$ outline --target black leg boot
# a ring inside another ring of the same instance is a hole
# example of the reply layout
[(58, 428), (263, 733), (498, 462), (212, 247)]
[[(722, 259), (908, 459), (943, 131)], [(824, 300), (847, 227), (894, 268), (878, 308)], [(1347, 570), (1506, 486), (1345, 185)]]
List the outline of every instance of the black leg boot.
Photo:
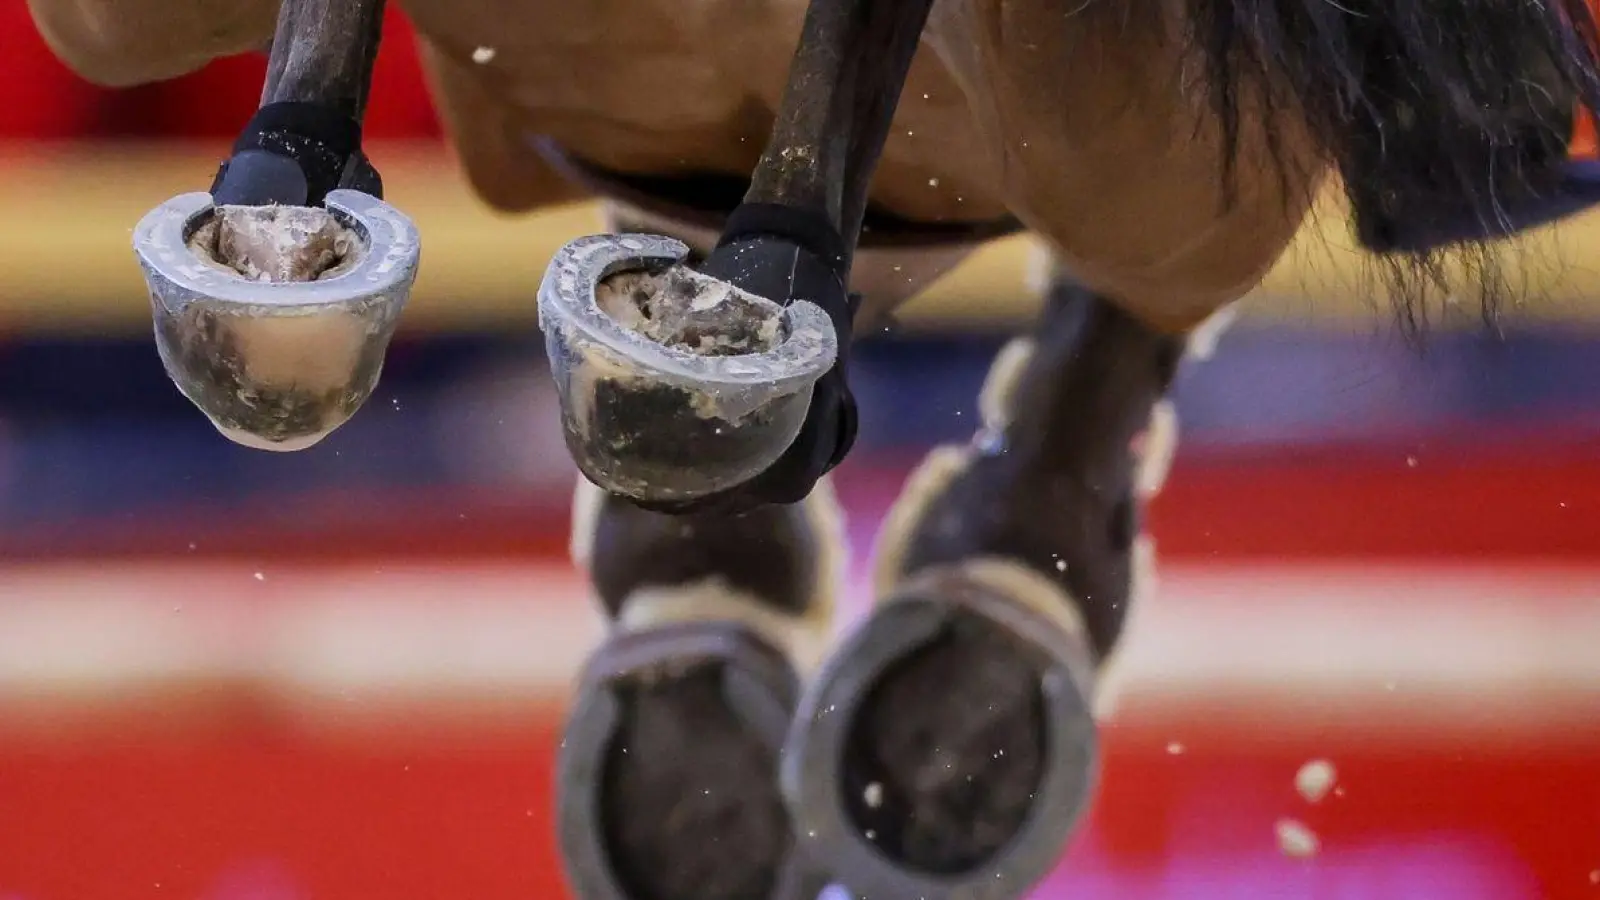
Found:
[(1140, 500), (1158, 486), (1173, 441), (1171, 407), (1163, 400), (1185, 349), (1185, 338), (1155, 332), (1098, 296), (1058, 280), (1033, 335), (1014, 342), (998, 358), (983, 395), (984, 427), (969, 446), (937, 448), (913, 476), (889, 517), (878, 545), (876, 611), (828, 660), (803, 700), (785, 750), (784, 785), (799, 831), (812, 839), (840, 882), (867, 900), (1022, 897), (1054, 866), (1090, 799), (1098, 770), (1094, 706), (1102, 669), (1119, 640), (1148, 545), (1140, 542)]

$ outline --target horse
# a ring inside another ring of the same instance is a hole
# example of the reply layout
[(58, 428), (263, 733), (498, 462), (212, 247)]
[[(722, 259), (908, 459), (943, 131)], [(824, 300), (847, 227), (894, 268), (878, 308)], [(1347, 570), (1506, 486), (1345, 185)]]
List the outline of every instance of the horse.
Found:
[[(539, 291), (540, 320), (580, 481), (573, 504), (572, 557), (588, 574), (611, 631), (579, 679), (560, 758), (559, 832), (569, 880), (579, 897), (609, 900), (793, 900), (832, 884), (865, 898), (1021, 898), (1055, 863), (1094, 794), (1098, 720), (1114, 697), (1115, 659), (1150, 561), (1139, 512), (1160, 485), (1174, 434), (1167, 392), (1198, 335), (1256, 285), (1302, 226), (1324, 186), (1343, 192), (1356, 235), (1393, 279), (1401, 326), (1419, 333), (1449, 257), (1474, 258), (1486, 318), (1507, 291), (1484, 247), (1597, 202), (1596, 177), (1566, 153), (1574, 118), (1600, 107), (1600, 40), (1583, 0), (679, 0), (402, 0), (418, 34), (433, 96), (469, 182), (491, 207), (519, 213), (590, 196), (605, 201), (611, 232), (573, 241), (552, 260)], [(179, 76), (227, 54), (270, 53), (262, 100), (209, 187), (159, 206), (134, 231), (164, 363), (179, 388), (230, 437), (270, 450), (306, 447), (339, 425), (370, 395), (420, 257), (415, 227), (382, 199), (382, 177), (361, 150), (360, 123), (381, 34), (381, 0), (28, 0), (52, 50), (83, 77), (113, 87)], [(852, 446), (849, 343), (984, 242), (1026, 228), (1053, 253), (1041, 317), (998, 355), (981, 396), (982, 423), (969, 444), (933, 449), (886, 517), (874, 556), (875, 605), (847, 634), (833, 635), (845, 539), (829, 476)]]

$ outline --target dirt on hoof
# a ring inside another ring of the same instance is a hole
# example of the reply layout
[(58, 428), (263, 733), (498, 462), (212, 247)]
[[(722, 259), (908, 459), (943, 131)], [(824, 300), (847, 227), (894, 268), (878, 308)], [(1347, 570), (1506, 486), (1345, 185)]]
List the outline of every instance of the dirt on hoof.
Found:
[(308, 282), (340, 274), (356, 262), (361, 239), (325, 209), (294, 206), (223, 206), (189, 238), (189, 247), (196, 256), (207, 263), (256, 282)]
[(959, 614), (947, 634), (890, 668), (858, 710), (847, 745), (844, 769), (846, 806), (854, 823), (880, 850), (902, 864), (929, 873), (955, 875), (980, 867), (1013, 838), (1029, 814), (1043, 772), (1046, 735), (1045, 709), (1037, 671), (1024, 657), (1021, 644), (995, 625), (974, 615)]
[(680, 265), (659, 272), (633, 271), (618, 273), (600, 283), (595, 291), (599, 307), (619, 323), (663, 345), (706, 356), (733, 356), (769, 352), (781, 342), (782, 310), (777, 304)]
[(623, 720), (607, 753), (601, 803), (606, 842), (617, 877), (632, 900), (761, 900), (771, 894), (792, 841), (788, 817), (777, 788), (777, 757), (751, 734), (723, 698), (720, 670), (709, 666), (623, 691)]

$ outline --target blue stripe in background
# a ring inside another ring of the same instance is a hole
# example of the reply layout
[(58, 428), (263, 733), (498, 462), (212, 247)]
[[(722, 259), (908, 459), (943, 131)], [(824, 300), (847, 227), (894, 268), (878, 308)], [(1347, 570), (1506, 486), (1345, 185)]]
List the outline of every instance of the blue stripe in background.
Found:
[[(149, 341), (20, 342), (0, 350), (0, 527), (129, 514), (155, 506), (232, 503), (328, 488), (381, 490), (386, 487), (491, 486), (539, 479), (537, 467), (506, 461), (519, 453), (546, 461), (551, 479), (565, 477), (544, 377), (532, 337), (454, 336), (397, 342), (377, 395), (355, 419), (316, 449), (281, 456), (237, 448), (223, 441), (167, 381)], [(1261, 449), (1447, 430), (1493, 438), (1497, 432), (1557, 428), (1565, 435), (1600, 433), (1600, 339), (1559, 331), (1529, 331), (1502, 337), (1456, 333), (1435, 335), (1423, 354), (1383, 329), (1342, 336), (1320, 330), (1239, 326), (1224, 335), (1215, 358), (1186, 366), (1176, 392), (1186, 447)], [(861, 344), (853, 359), (853, 380), (862, 408), (861, 452), (912, 457), (934, 442), (964, 440), (976, 424), (976, 392), (1003, 337), (988, 336), (886, 337)]]

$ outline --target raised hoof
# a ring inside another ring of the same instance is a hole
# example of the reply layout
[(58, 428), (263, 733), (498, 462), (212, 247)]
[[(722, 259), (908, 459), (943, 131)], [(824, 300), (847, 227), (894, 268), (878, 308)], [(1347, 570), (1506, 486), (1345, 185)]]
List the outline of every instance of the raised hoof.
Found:
[(801, 702), (785, 750), (781, 779), (798, 834), (806, 835), (809, 856), (826, 861), (835, 880), (867, 900), (1010, 900), (1022, 897), (1056, 864), (1088, 803), (1097, 775), (1097, 739), (1090, 701), (1087, 643), (962, 574), (958, 568), (927, 571), (886, 602), (835, 652)]
[(350, 418), (375, 389), (388, 345), (417, 274), (420, 240), (412, 221), (385, 202), (355, 190), (329, 192), (325, 210), (296, 207), (216, 207), (207, 193), (181, 194), (147, 214), (136, 227), (133, 244), (149, 288), (159, 353), (169, 377), (224, 435), (243, 445), (270, 450), (297, 450), (313, 445)]
[(797, 678), (779, 653), (737, 625), (692, 622), (614, 637), (591, 658), (570, 715), (558, 761), (559, 837), (571, 888), (581, 900), (815, 900), (817, 886), (796, 859), (792, 828), (777, 785), (777, 760), (798, 692)]
[(781, 306), (686, 267), (688, 248), (676, 240), (647, 234), (585, 236), (563, 247), (549, 265), (539, 293), (539, 316), (562, 408), (565, 439), (578, 466), (590, 481), (614, 494), (653, 504), (688, 501), (735, 487), (762, 474), (789, 448), (805, 420), (815, 382), (835, 364), (839, 341), (823, 309), (807, 301)]

